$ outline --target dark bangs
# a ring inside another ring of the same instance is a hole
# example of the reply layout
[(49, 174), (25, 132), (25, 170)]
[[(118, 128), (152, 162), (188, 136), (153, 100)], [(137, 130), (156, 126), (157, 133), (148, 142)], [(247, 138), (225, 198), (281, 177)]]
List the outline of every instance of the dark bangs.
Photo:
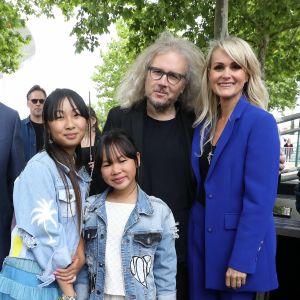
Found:
[(124, 130), (120, 129), (113, 129), (104, 133), (101, 139), (100, 163), (101, 166), (103, 162), (103, 154), (105, 152), (108, 163), (112, 163), (117, 156), (117, 152), (124, 156), (134, 160), (137, 164), (138, 161), (137, 158), (137, 153), (138, 151), (131, 138)]
[(45, 102), (43, 110), (43, 120), (46, 125), (48, 121), (54, 121), (56, 118), (56, 113), (60, 108), (64, 99), (67, 98), (72, 108), (77, 108), (77, 109), (82, 117), (84, 117), (87, 121), (89, 118), (89, 114), (88, 109), (84, 101), (81, 96), (74, 91), (69, 89), (56, 89), (48, 96)]

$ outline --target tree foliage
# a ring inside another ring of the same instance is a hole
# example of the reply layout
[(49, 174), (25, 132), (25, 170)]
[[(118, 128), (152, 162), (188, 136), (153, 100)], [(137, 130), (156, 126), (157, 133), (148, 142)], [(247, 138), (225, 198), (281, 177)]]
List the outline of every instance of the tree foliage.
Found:
[[(49, 14), (53, 5), (59, 6), (68, 18), (73, 14), (77, 17), (77, 22), (72, 31), (77, 37), (76, 47), (78, 52), (86, 48), (92, 50), (99, 45), (97, 35), (108, 32), (109, 25), (122, 18), (127, 25), (130, 33), (128, 46), (130, 50), (137, 53), (156, 39), (159, 33), (165, 30), (175, 32), (191, 40), (205, 52), (208, 41), (214, 37), (214, 23), (216, 0), (113, 0), (109, 1), (103, 0), (17, 0), (21, 2), (35, 4), (43, 11)], [(300, 50), (300, 0), (249, 0), (245, 1), (235, 0), (229, 0), (228, 28), (229, 34), (239, 36), (248, 41), (253, 47), (257, 54), (262, 66), (262, 70), (269, 88), (272, 101), (271, 107), (277, 107), (292, 106), (295, 102), (300, 66), (299, 54)]]
[(30, 38), (28, 37), (23, 37), (17, 30), (25, 26), (25, 22), (21, 18), (20, 14), (17, 8), (12, 4), (4, 0), (0, 0), (0, 64), (0, 73), (11, 73), (18, 69), (21, 57), (21, 50), (23, 46), (29, 42)]
[(99, 122), (101, 127), (103, 127), (107, 114), (111, 107), (116, 106), (117, 102), (114, 97), (116, 89), (125, 73), (129, 65), (135, 59), (135, 53), (128, 50), (128, 43), (129, 31), (124, 21), (118, 20), (116, 26), (118, 37), (110, 42), (108, 46), (108, 51), (105, 52), (101, 50), (100, 53), (103, 63), (96, 67), (96, 71), (92, 78), (96, 82), (97, 96), (99, 100), (97, 109), (99, 116)]

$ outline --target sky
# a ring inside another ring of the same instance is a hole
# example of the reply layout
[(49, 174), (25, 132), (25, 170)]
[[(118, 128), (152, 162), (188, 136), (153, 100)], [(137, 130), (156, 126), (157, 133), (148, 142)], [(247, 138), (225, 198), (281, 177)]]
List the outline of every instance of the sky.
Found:
[[(99, 49), (97, 49), (93, 52), (85, 51), (79, 54), (75, 54), (75, 48), (74, 44), (77, 38), (69, 36), (75, 21), (65, 22), (63, 16), (57, 10), (55, 19), (48, 19), (45, 17), (31, 17), (26, 24), (31, 33), (34, 40), (35, 48), (35, 54), (23, 62), (19, 70), (12, 74), (4, 74), (0, 81), (0, 101), (18, 111), (21, 118), (26, 118), (29, 114), (29, 110), (26, 103), (26, 95), (28, 91), (33, 85), (38, 84), (46, 90), (47, 94), (57, 88), (69, 88), (74, 90), (81, 95), (86, 102), (88, 102), (88, 96), (90, 92), (92, 102), (96, 102), (96, 96), (95, 83), (90, 79), (95, 71), (95, 66), (101, 64)], [(107, 43), (110, 41), (110, 35), (100, 36), (100, 45), (105, 51)]]

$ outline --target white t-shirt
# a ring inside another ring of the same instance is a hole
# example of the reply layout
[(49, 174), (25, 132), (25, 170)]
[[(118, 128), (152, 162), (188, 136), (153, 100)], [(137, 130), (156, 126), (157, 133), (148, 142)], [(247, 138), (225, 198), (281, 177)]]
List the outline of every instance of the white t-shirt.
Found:
[(106, 208), (107, 220), (107, 236), (105, 258), (105, 282), (104, 293), (111, 295), (125, 295), (123, 272), (122, 266), (121, 253), (121, 242), (124, 231), (125, 226), (131, 213), (135, 206), (135, 204), (121, 203), (116, 203), (105, 201)]

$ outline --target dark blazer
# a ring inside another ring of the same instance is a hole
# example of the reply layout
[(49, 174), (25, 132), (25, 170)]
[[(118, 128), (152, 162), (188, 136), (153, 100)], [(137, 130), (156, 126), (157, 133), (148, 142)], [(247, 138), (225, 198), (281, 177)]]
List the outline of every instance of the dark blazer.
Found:
[[(280, 145), (277, 125), (273, 116), (267, 112), (250, 104), (245, 97), (241, 97), (229, 119), (217, 144), (204, 185), (206, 193), (205, 220), (205, 228), (200, 228), (204, 233), (205, 242), (201, 243), (205, 249), (205, 269), (206, 288), (221, 290), (227, 290), (225, 286), (225, 274), (228, 267), (247, 273), (247, 283), (239, 289), (243, 291), (267, 291), (277, 288), (277, 281), (275, 261), (276, 245), (276, 235), (272, 211), (276, 199)], [(192, 162), (199, 188), (201, 180), (199, 169), (200, 134), (201, 125), (195, 128), (192, 149)]]
[[(110, 110), (104, 128), (104, 132), (112, 128), (121, 128), (127, 132), (133, 139), (136, 146), (141, 153), (141, 162), (139, 170), (139, 184), (143, 190), (144, 183), (152, 179), (147, 177), (148, 175), (144, 168), (143, 161), (143, 139), (144, 121), (146, 118), (146, 100), (142, 100), (129, 109), (121, 109), (120, 107), (116, 107)], [(190, 208), (194, 197), (195, 180), (191, 166), (190, 156), (191, 150), (191, 145), (193, 133), (193, 129), (192, 125), (195, 117), (193, 112), (186, 111), (181, 108), (180, 104), (176, 104), (177, 114), (178, 119), (181, 125), (180, 127), (181, 131), (177, 134), (183, 134), (182, 145), (185, 154), (185, 164), (186, 168), (184, 174), (182, 174), (182, 179), (192, 183), (186, 199)], [(180, 222), (188, 223), (187, 216), (183, 215)], [(170, 203), (171, 199), (162, 199), (169, 205), (172, 211), (172, 203)], [(177, 249), (177, 253), (184, 253), (186, 249)], [(184, 239), (183, 235), (185, 234), (182, 230), (180, 233), (180, 237)], [(153, 195), (158, 197), (160, 195)]]
[(0, 268), (1, 268), (3, 259), (7, 256), (10, 248), (10, 229), (13, 213), (13, 200), (12, 202), (13, 185), (14, 181), (24, 167), (25, 163), (23, 146), (20, 131), (20, 119), (18, 113), (14, 110), (0, 103), (0, 213), (0, 239), (1, 243), (0, 252)]

